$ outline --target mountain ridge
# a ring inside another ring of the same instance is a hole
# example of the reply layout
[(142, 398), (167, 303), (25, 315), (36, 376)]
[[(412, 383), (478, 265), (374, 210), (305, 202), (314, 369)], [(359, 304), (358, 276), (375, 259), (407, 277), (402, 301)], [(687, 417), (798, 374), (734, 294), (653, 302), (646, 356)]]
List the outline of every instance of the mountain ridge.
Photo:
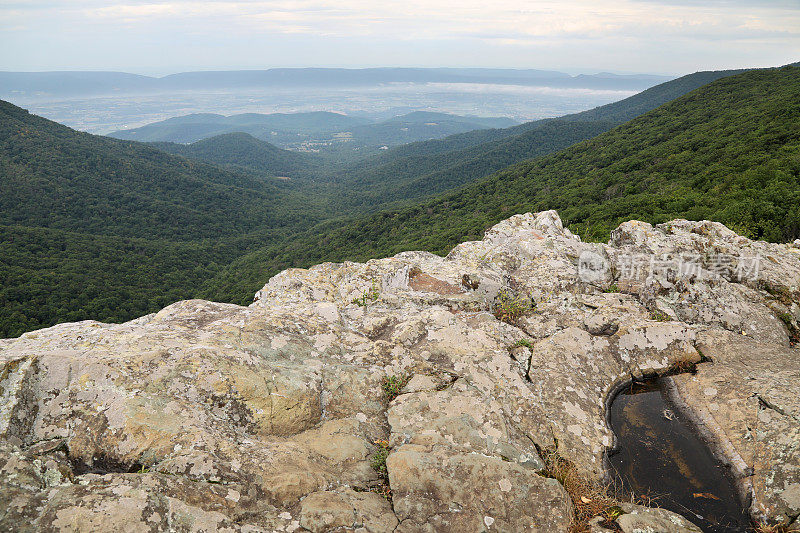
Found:
[(390, 68), (345, 69), (337, 68), (279, 68), (263, 70), (216, 71), (200, 71), (177, 73), (159, 77), (122, 73), (109, 73), (88, 71), (16, 72), (0, 72), (0, 96), (7, 97), (13, 94), (34, 96), (37, 92), (66, 96), (107, 94), (112, 93), (233, 88), (250, 88), (264, 86), (305, 86), (323, 84), (331, 86), (352, 86), (388, 83), (484, 83), (592, 88), (641, 89), (670, 78), (667, 76), (649, 75), (623, 75), (612, 78), (600, 75), (586, 75), (572, 76), (563, 72), (526, 69), (410, 68)]

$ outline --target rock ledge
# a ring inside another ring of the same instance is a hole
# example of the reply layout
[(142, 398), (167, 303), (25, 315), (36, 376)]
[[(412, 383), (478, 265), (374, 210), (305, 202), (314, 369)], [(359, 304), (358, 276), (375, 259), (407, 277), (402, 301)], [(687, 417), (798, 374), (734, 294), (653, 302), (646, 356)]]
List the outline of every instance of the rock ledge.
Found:
[[(0, 516), (0, 529), (12, 531), (447, 531), (567, 531), (573, 518), (572, 501), (560, 483), (545, 476), (539, 450), (555, 448), (586, 476), (604, 479), (604, 455), (614, 442), (606, 421), (606, 401), (620, 383), (704, 360), (696, 373), (672, 376), (673, 389), (732, 467), (757, 520), (791, 522), (800, 514), (800, 351), (797, 347), (800, 313), (800, 248), (747, 240), (718, 223), (677, 220), (656, 227), (632, 220), (615, 229), (608, 245), (586, 243), (565, 229), (555, 211), (513, 216), (488, 230), (483, 240), (457, 245), (445, 259), (425, 252), (405, 252), (391, 258), (287, 270), (270, 279), (249, 307), (194, 300), (178, 302), (154, 314), (120, 325), (86, 322), (63, 324), (0, 342), (0, 499), (6, 512)], [(672, 522), (679, 531), (694, 531), (692, 524), (667, 513), (632, 507), (619, 527)]]

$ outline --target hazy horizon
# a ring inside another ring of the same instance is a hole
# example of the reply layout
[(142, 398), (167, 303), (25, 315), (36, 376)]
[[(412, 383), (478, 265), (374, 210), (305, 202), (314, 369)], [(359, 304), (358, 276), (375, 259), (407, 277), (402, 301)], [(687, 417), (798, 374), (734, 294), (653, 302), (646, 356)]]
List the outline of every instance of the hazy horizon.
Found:
[[(524, 71), (528, 70), (537, 71), (550, 71), (564, 73), (571, 76), (599, 74), (605, 73), (623, 76), (632, 75), (677, 77), (690, 72), (681, 72), (630, 71), (598, 68), (541, 68), (535, 66), (503, 67), (480, 65), (464, 66), (442, 65), (433, 66), (405, 65), (339, 66), (297, 65), (299, 66), (267, 66), (260, 68), (232, 68), (214, 67), (178, 70), (167, 70), (163, 71), (153, 70), (124, 70), (105, 68), (67, 69), (20, 69), (0, 68), (0, 72), (9, 73), (48, 73), (67, 72), (84, 73), (88, 72), (97, 73), (113, 73), (128, 74), (156, 78), (163, 78), (172, 75), (199, 72), (254, 72), (283, 69), (301, 70), (306, 69), (328, 69), (357, 70), (382, 69), (494, 69)], [(778, 65), (748, 65), (743, 68), (757, 68), (765, 66), (780, 66)]]

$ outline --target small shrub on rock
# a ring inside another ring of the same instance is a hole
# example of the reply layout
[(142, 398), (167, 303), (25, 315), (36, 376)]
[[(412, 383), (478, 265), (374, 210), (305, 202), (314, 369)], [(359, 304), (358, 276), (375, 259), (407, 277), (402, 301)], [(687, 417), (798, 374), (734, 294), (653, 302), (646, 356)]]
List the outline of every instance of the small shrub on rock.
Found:
[(362, 307), (366, 307), (372, 302), (377, 301), (380, 296), (380, 292), (375, 282), (373, 281), (369, 290), (364, 290), (361, 296), (354, 298), (351, 302)]
[(501, 290), (497, 295), (491, 305), (491, 311), (498, 320), (508, 323), (513, 324), (526, 313), (534, 309), (534, 305), (529, 297), (520, 296), (509, 290)]
[(400, 393), (404, 386), (408, 383), (410, 376), (406, 375), (391, 375), (383, 378), (382, 387), (388, 402), (393, 401)]

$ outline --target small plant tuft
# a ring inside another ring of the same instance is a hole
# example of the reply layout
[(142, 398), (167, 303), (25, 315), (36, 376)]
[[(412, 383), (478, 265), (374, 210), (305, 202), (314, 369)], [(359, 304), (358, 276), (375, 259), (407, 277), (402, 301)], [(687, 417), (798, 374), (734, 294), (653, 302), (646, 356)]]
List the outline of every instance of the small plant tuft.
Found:
[(403, 388), (408, 382), (411, 376), (409, 375), (392, 375), (383, 377), (382, 386), (383, 390), (388, 402), (393, 401), (400, 393)]
[(509, 290), (501, 290), (495, 298), (491, 306), (491, 310), (495, 317), (499, 320), (510, 324), (514, 323), (526, 313), (535, 309), (535, 305), (530, 297), (524, 297), (516, 294)]
[(787, 325), (787, 327), (791, 326), (793, 321), (793, 318), (791, 314), (787, 312), (781, 312), (777, 313), (777, 318), (778, 318)]
[(372, 302), (377, 301), (380, 296), (380, 292), (374, 279), (369, 290), (364, 290), (361, 296), (357, 297), (352, 300), (352, 303), (366, 308), (368, 304)]
[(617, 293), (621, 292), (619, 287), (616, 283), (613, 283), (603, 290), (604, 293)]
[[(697, 370), (697, 364), (694, 362), (687, 359), (682, 359), (674, 362), (669, 366), (666, 373), (669, 375), (683, 374), (688, 373), (692, 374), (696, 374)], [(702, 363), (702, 357), (701, 360)]]
[(653, 320), (663, 322), (670, 321), (673, 319), (669, 315), (659, 310), (654, 310), (650, 312), (650, 319)]
[(616, 529), (614, 520), (624, 513), (618, 504), (617, 500), (609, 495), (608, 487), (599, 483), (580, 473), (573, 463), (559, 455), (555, 449), (540, 451), (540, 455), (545, 464), (546, 470), (540, 473), (544, 476), (556, 479), (562, 485), (569, 495), (573, 502), (574, 517), (570, 529), (570, 533), (582, 533), (589, 530), (588, 522), (595, 516), (602, 516), (604, 520), (603, 526)]
[(383, 478), (389, 477), (386, 465), (386, 460), (390, 452), (389, 444), (388, 441), (382, 440), (375, 440), (374, 443), (377, 447), (376, 451), (370, 462), (371, 467)]
[(381, 480), (380, 484), (371, 488), (370, 491), (378, 494), (388, 501), (391, 501), (392, 496), (391, 489), (388, 482), (388, 473), (386, 461), (390, 453), (390, 449), (388, 441), (384, 440), (375, 440), (374, 444), (378, 447), (370, 462), (371, 468), (377, 472)]
[(512, 345), (511, 344), (511, 348), (521, 347), (525, 347), (533, 351), (534, 347), (533, 343), (526, 339), (520, 339)]

